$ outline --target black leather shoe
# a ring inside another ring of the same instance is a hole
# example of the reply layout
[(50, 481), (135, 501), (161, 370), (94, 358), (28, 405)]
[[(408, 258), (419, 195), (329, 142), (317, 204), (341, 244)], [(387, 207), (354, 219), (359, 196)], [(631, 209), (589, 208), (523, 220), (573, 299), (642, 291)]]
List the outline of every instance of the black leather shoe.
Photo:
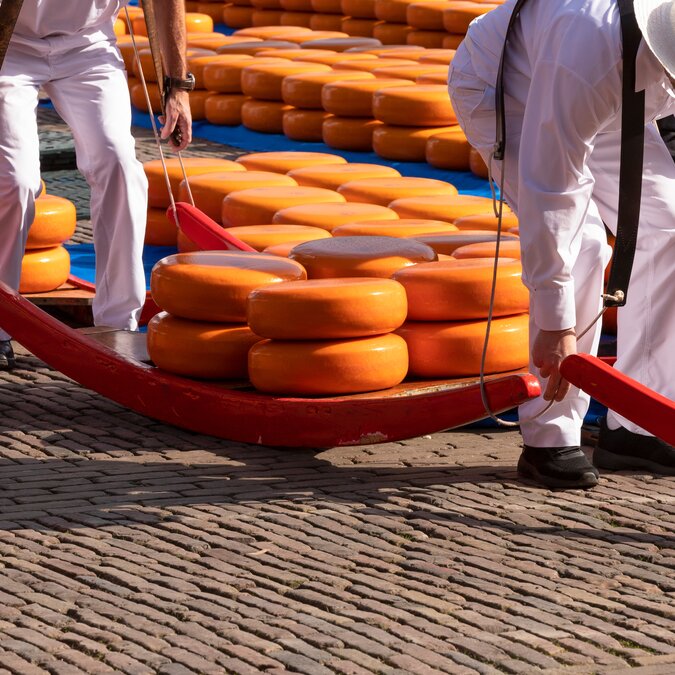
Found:
[(616, 470), (645, 469), (652, 473), (666, 475), (675, 475), (675, 447), (653, 436), (638, 434), (621, 427), (615, 430), (609, 430), (604, 417), (601, 421), (597, 447), (594, 452), (594, 464), (601, 469), (610, 470)]
[(536, 480), (543, 485), (549, 488), (560, 489), (571, 489), (578, 488), (587, 489), (597, 485), (599, 477), (598, 471), (589, 461), (579, 446), (553, 447), (534, 447), (525, 445), (522, 453), (519, 459), (517, 469), (520, 476)]
[(15, 357), (10, 340), (0, 340), (0, 370), (10, 370), (16, 367), (16, 363)]

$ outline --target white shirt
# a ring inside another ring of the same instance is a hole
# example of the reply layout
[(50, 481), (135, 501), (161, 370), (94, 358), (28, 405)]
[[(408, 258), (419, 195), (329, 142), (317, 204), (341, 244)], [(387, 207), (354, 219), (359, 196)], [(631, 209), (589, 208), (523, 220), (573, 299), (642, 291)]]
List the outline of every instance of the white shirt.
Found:
[[(508, 109), (515, 119), (522, 119), (519, 162), (518, 205), (523, 263), (523, 279), (532, 292), (531, 310), (536, 324), (542, 330), (557, 330), (573, 327), (576, 323), (572, 269), (575, 259), (572, 240), (583, 223), (593, 189), (593, 178), (586, 164), (597, 134), (620, 130), (622, 46), (618, 7), (615, 0), (531, 0), (522, 10), (509, 44), (505, 77)], [(473, 21), (462, 47), (468, 52), (475, 75), (490, 87), (494, 87), (506, 29), (515, 0), (507, 0), (503, 5)], [(637, 62), (637, 90), (645, 90), (646, 122), (675, 113), (675, 96), (664, 69), (644, 43), (640, 45)]]
[(34, 47), (36, 42), (43, 41), (58, 49), (70, 49), (101, 41), (114, 40), (113, 22), (119, 11), (129, 0), (24, 0), (11, 41)]

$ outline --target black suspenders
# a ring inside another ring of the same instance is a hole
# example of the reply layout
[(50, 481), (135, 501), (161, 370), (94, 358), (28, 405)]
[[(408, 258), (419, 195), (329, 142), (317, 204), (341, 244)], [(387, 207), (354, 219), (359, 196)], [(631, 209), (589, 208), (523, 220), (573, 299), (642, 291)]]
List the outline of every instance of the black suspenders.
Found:
[[(623, 53), (622, 100), (621, 140), (617, 232), (613, 261), (604, 306), (623, 306), (626, 301), (627, 293), (636, 247), (640, 208), (644, 147), (645, 91), (635, 92), (637, 54), (642, 35), (635, 18), (632, 0), (617, 0), (620, 13)], [(528, 0), (517, 0), (508, 25), (499, 65), (495, 93), (496, 125), (496, 140), (493, 157), (499, 160), (503, 160), (506, 144), (506, 128), (504, 94), (504, 67), (509, 36), (521, 9)]]

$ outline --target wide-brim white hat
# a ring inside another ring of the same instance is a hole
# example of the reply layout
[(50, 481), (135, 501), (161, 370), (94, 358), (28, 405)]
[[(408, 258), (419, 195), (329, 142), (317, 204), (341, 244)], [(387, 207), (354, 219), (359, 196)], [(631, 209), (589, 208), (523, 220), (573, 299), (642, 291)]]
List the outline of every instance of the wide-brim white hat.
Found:
[(634, 0), (634, 9), (637, 22), (641, 30), (644, 39), (653, 53), (664, 67), (671, 77), (675, 78), (675, 0)]

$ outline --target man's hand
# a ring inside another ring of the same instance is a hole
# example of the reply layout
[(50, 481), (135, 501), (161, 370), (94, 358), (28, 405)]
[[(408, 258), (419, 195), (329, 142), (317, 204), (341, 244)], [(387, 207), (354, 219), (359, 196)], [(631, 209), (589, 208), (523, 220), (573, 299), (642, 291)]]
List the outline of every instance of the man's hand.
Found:
[(567, 329), (558, 331), (548, 331), (540, 330), (535, 339), (532, 351), (533, 364), (539, 369), (542, 378), (549, 378), (543, 397), (546, 400), (562, 401), (570, 389), (570, 384), (560, 377), (560, 366), (565, 357), (577, 353), (576, 344), (576, 337), (574, 329)]
[[(161, 136), (162, 139), (170, 138), (170, 143), (174, 150), (181, 151), (185, 149), (192, 139), (192, 121), (190, 109), (188, 92), (180, 90), (174, 90), (167, 95), (165, 114), (159, 118), (162, 125)], [(180, 143), (176, 144), (175, 140), (172, 136), (175, 129), (179, 129), (180, 139)]]

